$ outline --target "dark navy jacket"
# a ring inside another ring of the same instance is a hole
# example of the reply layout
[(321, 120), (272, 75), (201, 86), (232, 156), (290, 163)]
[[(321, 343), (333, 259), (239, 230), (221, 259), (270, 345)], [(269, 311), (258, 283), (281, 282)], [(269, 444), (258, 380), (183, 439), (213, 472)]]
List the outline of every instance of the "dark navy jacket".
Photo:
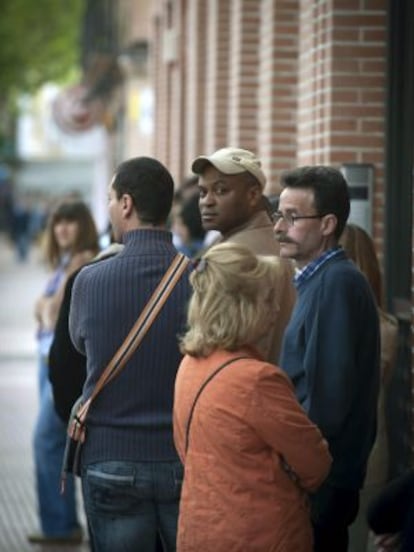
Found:
[(367, 280), (343, 252), (322, 265), (309, 279), (299, 284), (297, 301), (289, 324), (286, 330), (279, 365), (289, 376), (295, 386), (297, 397), (313, 422), (317, 424), (328, 442), (334, 460), (329, 478), (331, 484), (340, 488), (357, 489), (362, 486), (365, 475), (367, 460), (375, 438), (377, 402), (380, 368), (380, 338), (377, 308)]
[[(87, 437), (82, 456), (82, 463), (116, 460), (129, 461), (173, 461), (178, 459), (173, 443), (172, 430), (173, 393), (175, 377), (181, 358), (178, 346), (178, 337), (185, 329), (187, 305), (190, 293), (187, 271), (179, 282), (137, 350), (117, 378), (108, 383), (91, 407), (87, 421)], [(73, 287), (69, 321), (70, 334), (75, 345), (87, 358), (87, 377), (82, 396), (88, 397), (101, 373), (128, 333), (176, 254), (170, 232), (156, 229), (142, 229), (129, 232), (124, 237), (125, 248), (117, 256), (86, 267), (78, 274)]]

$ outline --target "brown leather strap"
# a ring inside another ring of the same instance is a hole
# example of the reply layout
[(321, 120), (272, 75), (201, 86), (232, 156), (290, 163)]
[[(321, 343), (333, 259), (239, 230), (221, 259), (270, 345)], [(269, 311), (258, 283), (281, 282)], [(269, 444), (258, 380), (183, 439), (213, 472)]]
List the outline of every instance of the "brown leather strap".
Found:
[(90, 396), (82, 406), (75, 417), (75, 421), (81, 426), (83, 425), (87, 414), (92, 402), (100, 392), (106, 384), (119, 374), (127, 362), (135, 351), (157, 316), (172, 291), (190, 262), (188, 258), (181, 254), (177, 254), (170, 266), (157, 287), (129, 333), (99, 378)]

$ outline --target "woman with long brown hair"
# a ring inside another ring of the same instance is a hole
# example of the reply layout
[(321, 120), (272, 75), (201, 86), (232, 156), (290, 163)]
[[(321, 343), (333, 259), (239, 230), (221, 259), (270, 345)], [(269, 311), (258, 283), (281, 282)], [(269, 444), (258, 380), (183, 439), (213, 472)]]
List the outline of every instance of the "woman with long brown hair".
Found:
[(66, 281), (69, 275), (93, 258), (98, 251), (98, 235), (92, 214), (84, 201), (68, 200), (59, 204), (50, 215), (44, 237), (44, 256), (49, 269), (49, 275), (45, 288), (35, 304), (35, 316), (37, 323), (37, 336), (39, 356), (39, 412), (35, 426), (33, 443), (38, 504), (41, 532), (27, 536), (30, 542), (41, 544), (76, 543), (82, 541), (82, 532), (78, 522), (74, 482), (70, 481), (64, 496), (60, 495), (59, 488), (60, 474), (66, 438), (66, 427), (55, 412), (50, 382), (48, 376), (48, 354), (53, 338), (55, 325), (62, 300)]

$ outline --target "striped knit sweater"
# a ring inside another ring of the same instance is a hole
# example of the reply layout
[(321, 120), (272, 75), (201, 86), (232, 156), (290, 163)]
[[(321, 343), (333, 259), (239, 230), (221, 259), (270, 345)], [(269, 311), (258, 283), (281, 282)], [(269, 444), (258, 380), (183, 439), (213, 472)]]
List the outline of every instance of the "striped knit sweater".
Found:
[[(182, 277), (139, 347), (118, 377), (106, 386), (91, 407), (87, 421), (87, 437), (82, 456), (82, 464), (112, 460), (135, 461), (169, 461), (177, 459), (172, 436), (172, 421), (173, 391), (176, 372), (181, 359), (177, 338), (185, 329), (186, 309), (190, 293), (187, 273)], [(69, 322), (71, 338), (77, 349), (87, 356), (87, 377), (82, 396), (88, 397), (101, 373), (128, 333), (176, 254), (170, 232), (156, 229), (141, 229), (129, 232), (124, 237), (125, 249), (115, 257), (84, 268), (77, 277), (73, 288)]]

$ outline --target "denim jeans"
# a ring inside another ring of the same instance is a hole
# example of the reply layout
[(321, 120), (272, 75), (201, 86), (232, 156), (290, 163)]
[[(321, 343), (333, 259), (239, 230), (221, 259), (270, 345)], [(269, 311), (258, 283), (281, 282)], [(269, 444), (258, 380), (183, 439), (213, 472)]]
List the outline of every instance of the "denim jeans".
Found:
[(118, 550), (124, 552), (151, 552), (155, 551), (157, 532), (161, 538), (165, 551), (172, 552), (176, 550), (176, 540), (179, 500), (183, 476), (183, 468), (180, 462), (143, 462), (111, 461), (91, 464), (82, 467), (82, 488), (86, 513), (88, 520), (93, 549), (102, 552), (113, 552)]
[(38, 504), (42, 534), (49, 536), (66, 536), (79, 527), (76, 510), (75, 484), (72, 477), (68, 478), (64, 496), (60, 494), (60, 480), (62, 463), (66, 438), (66, 427), (55, 412), (51, 385), (48, 379), (48, 369), (45, 357), (41, 356), (39, 367), (39, 411), (35, 426), (33, 442)]

